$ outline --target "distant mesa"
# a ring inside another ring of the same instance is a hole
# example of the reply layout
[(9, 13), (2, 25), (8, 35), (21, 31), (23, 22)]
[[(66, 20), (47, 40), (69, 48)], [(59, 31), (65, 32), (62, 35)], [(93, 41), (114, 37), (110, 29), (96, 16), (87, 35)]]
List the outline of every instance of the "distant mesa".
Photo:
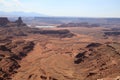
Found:
[(70, 38), (76, 35), (70, 32), (70, 31), (65, 29), (61, 30), (42, 30), (36, 29), (38, 30), (31, 30), (30, 33), (36, 34), (40, 34), (54, 37), (65, 38)]
[(104, 32), (104, 36), (106, 37), (111, 36), (115, 36), (119, 37), (120, 35), (120, 28), (119, 27), (117, 28), (112, 28), (109, 30), (103, 30)]
[(8, 24), (9, 22), (9, 20), (5, 17), (0, 17), (0, 26), (3, 26)]
[(18, 27), (25, 26), (27, 25), (23, 22), (21, 17), (17, 18), (19, 19), (14, 22), (10, 21), (9, 21), (7, 17), (0, 17), (0, 27), (16, 27), (14, 26)]
[(100, 27), (100, 25), (98, 24), (90, 24), (86, 22), (82, 22), (84, 23), (71, 23), (63, 24), (56, 27)]

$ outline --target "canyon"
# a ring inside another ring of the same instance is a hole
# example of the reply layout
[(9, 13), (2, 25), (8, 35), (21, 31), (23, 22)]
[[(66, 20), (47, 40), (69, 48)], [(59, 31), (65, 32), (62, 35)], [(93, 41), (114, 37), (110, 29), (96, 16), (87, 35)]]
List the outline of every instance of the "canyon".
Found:
[[(119, 33), (120, 29), (119, 28), (115, 28), (97, 27), (96, 26), (90, 27), (86, 27), (82, 26), (78, 27), (72, 27), (66, 26), (66, 27), (44, 28), (38, 28), (28, 27), (21, 18), (13, 22), (9, 21), (7, 18), (3, 18), (6, 20), (5, 24), (1, 23), (0, 24), (4, 24), (0, 26), (0, 80), (119, 80), (120, 78), (120, 37)], [(3, 19), (1, 18), (0, 18), (1, 21)]]

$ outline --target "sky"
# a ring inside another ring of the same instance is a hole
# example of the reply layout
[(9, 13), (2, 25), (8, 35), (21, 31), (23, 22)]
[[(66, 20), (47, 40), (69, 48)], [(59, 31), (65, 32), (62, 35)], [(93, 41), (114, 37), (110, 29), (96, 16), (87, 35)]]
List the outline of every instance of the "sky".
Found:
[(11, 12), (19, 11), (28, 12), (34, 12), (44, 14), (50, 16), (62, 16), (66, 17), (64, 16), (77, 17), (115, 17), (120, 18), (120, 0), (0, 0), (0, 11)]

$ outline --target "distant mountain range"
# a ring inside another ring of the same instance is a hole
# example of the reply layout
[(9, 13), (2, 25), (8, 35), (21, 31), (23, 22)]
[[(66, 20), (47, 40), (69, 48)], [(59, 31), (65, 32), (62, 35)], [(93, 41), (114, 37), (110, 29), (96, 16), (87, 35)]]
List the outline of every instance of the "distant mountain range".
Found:
[(20, 17), (18, 16), (25, 17), (37, 17), (35, 16), (40, 17), (44, 17), (48, 16), (43, 14), (31, 12), (6, 12), (0, 11), (0, 17)]

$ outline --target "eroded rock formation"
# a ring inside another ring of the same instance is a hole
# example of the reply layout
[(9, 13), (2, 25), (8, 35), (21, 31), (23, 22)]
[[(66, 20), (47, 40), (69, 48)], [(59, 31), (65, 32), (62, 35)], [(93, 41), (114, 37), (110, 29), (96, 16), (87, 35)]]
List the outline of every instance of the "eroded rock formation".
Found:
[(75, 62), (76, 65), (77, 63), (76, 68), (76, 74), (78, 71), (79, 77), (81, 74), (83, 78), (84, 76), (84, 78), (80, 80), (95, 80), (107, 77), (115, 77), (120, 75), (120, 43), (108, 43), (110, 44), (106, 43), (108, 44), (103, 44), (96, 47), (94, 46), (96, 45), (92, 45), (89, 47), (87, 47), (85, 51), (76, 55), (75, 59), (74, 63)]
[(27, 25), (23, 22), (21, 17), (17, 18), (19, 19), (14, 22), (10, 21), (9, 21), (7, 17), (0, 17), (0, 27), (22, 27)]
[(34, 45), (34, 43), (33, 42), (19, 41), (15, 41), (17, 42), (8, 43), (4, 45), (0, 45), (0, 80), (11, 80), (11, 75), (15, 74), (17, 69), (20, 67), (19, 62), (23, 57), (27, 55), (27, 53), (33, 49)]
[(6, 18), (8, 17), (0, 17), (0, 27), (7, 25), (9, 22), (10, 21)]
[[(18, 80), (16, 79), (23, 80), (97, 80), (105, 78), (109, 78), (113, 77), (114, 78), (120, 75), (120, 53), (119, 55), (120, 44), (118, 43), (107, 43), (103, 44), (97, 43), (93, 43), (99, 45), (100, 44), (99, 46), (95, 46), (90, 44), (92, 46), (84, 48), (82, 52), (79, 53), (73, 57), (70, 57), (69, 54), (64, 54), (54, 53), (50, 52), (52, 53), (47, 52), (46, 54), (41, 54), (43, 53), (38, 52), (38, 50), (40, 47), (40, 45), (36, 45), (38, 46), (34, 48), (33, 52), (28, 55), (30, 56), (28, 56), (23, 60), (24, 62), (25, 63), (21, 64), (21, 68), (19, 69), (17, 74), (14, 75), (13, 80)], [(33, 53), (37, 53), (33, 55), (32, 55)], [(31, 58), (32, 56), (32, 60), (30, 60)], [(106, 79), (104, 80), (108, 80), (110, 79)], [(41, 56), (36, 56), (39, 55)], [(32, 64), (29, 64), (30, 63)]]
[(19, 17), (18, 20), (15, 21), (15, 22), (19, 28), (21, 26), (26, 26), (25, 22), (24, 24), (21, 17)]

